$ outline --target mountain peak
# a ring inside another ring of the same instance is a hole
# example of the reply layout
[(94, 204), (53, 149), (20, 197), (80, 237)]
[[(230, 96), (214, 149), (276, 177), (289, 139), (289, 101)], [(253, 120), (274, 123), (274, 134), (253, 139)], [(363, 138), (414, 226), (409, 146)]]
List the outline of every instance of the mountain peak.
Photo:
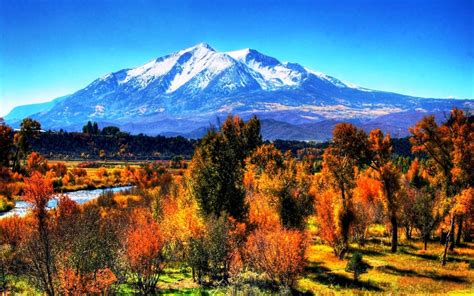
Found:
[(196, 49), (205, 49), (216, 52), (214, 51), (217, 51), (207, 43), (203, 42), (202, 42), (195, 45), (184, 50), (182, 51), (190, 51)]

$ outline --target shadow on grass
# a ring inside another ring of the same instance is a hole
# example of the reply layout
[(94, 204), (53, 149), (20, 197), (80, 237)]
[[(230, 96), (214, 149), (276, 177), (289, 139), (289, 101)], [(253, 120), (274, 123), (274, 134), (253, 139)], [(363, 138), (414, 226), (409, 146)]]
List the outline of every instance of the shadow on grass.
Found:
[(369, 282), (357, 281), (357, 282), (350, 278), (342, 275), (331, 272), (331, 270), (323, 266), (321, 266), (321, 262), (313, 262), (306, 267), (307, 277), (313, 280), (329, 286), (337, 286), (347, 288), (355, 288), (370, 291), (383, 291), (383, 289)]
[(371, 256), (381, 256), (385, 255), (381, 252), (374, 250), (367, 249), (358, 247), (352, 247), (350, 251), (351, 253), (355, 253), (358, 252), (362, 254), (362, 255)]
[[(436, 261), (440, 261), (440, 257), (439, 255), (429, 254), (423, 254), (410, 252), (402, 249), (399, 252), (409, 255), (417, 257), (428, 260)], [(474, 260), (466, 258), (460, 258), (452, 257), (456, 255), (448, 253), (447, 260), (447, 262), (462, 263), (462, 262), (467, 263), (471, 266), (474, 266)]]
[(449, 275), (439, 275), (434, 272), (422, 273), (409, 269), (401, 269), (391, 265), (386, 265), (377, 268), (377, 270), (390, 274), (398, 276), (403, 276), (418, 277), (429, 278), (438, 281), (448, 281), (458, 283), (463, 283), (467, 282), (466, 277), (461, 277)]

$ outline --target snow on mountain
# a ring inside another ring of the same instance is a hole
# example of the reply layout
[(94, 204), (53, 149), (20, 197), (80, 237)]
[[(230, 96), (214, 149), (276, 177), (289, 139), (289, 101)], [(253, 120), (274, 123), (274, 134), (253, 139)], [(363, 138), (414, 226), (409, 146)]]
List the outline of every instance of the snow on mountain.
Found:
[(256, 72), (255, 78), (259, 83), (262, 89), (267, 90), (272, 90), (284, 87), (292, 87), (300, 85), (306, 73), (292, 69), (287, 64), (283, 64), (275, 59), (264, 55), (255, 50), (249, 48), (235, 51), (227, 52), (227, 54), (236, 60), (243, 63), (251, 69)]
[[(20, 107), (10, 116), (5, 117), (14, 124), (19, 120), (18, 115), (30, 115), (40, 121), (44, 127), (53, 129), (66, 128), (77, 130), (88, 120), (118, 125), (133, 132), (160, 133), (187, 133), (206, 126), (217, 117), (222, 117), (228, 114), (239, 114), (245, 118), (255, 114), (266, 120), (267, 124), (273, 124), (272, 137), (278, 134), (274, 131), (289, 124), (313, 124), (327, 120), (334, 122), (340, 120), (372, 120), (378, 117), (406, 112), (438, 112), (448, 110), (455, 106), (473, 109), (473, 103), (467, 100), (435, 99), (420, 98), (362, 88), (295, 63), (283, 62), (249, 48), (226, 52), (218, 52), (207, 44), (202, 43), (153, 60), (141, 66), (110, 73), (95, 80), (86, 87), (72, 94), (44, 105)], [(396, 119), (391, 126), (397, 128)], [(275, 125), (275, 121), (286, 123)]]

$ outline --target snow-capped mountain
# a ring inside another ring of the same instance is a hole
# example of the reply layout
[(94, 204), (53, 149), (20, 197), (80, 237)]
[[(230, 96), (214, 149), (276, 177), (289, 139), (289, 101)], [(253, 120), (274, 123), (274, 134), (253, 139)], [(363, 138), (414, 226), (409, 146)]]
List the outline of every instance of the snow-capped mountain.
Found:
[[(39, 106), (19, 107), (4, 118), (11, 123), (18, 121), (18, 115), (30, 115), (40, 121), (45, 128), (77, 130), (89, 120), (105, 124), (113, 124), (131, 132), (179, 134), (189, 134), (229, 114), (238, 114), (245, 118), (255, 114), (263, 119), (264, 131), (278, 124), (285, 123), (303, 131), (312, 126), (317, 129), (318, 124), (348, 120), (361, 124), (374, 121), (379, 117), (397, 113), (405, 117), (409, 114), (423, 112), (440, 112), (449, 110), (454, 106), (471, 109), (474, 104), (468, 100), (426, 99), (361, 88), (294, 63), (283, 62), (252, 49), (245, 49), (227, 52), (218, 52), (207, 44), (202, 43), (151, 61), (139, 67), (117, 71), (97, 79), (86, 87), (72, 94)], [(324, 135), (315, 136), (301, 131), (297, 139), (324, 139)], [(393, 120), (383, 125), (393, 124), (393, 128), (385, 128), (392, 132), (406, 128)], [(285, 138), (285, 128), (279, 133), (271, 128), (272, 132), (271, 138)]]

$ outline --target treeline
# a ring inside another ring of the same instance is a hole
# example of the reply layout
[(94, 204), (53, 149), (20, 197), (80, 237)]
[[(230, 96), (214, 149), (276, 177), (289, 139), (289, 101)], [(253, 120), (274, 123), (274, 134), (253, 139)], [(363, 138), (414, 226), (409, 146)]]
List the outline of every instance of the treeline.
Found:
[[(32, 150), (36, 151), (48, 158), (55, 159), (87, 159), (94, 160), (103, 159), (126, 160), (146, 160), (171, 159), (175, 156), (181, 156), (185, 159), (190, 159), (199, 140), (187, 139), (183, 137), (149, 136), (141, 134), (133, 135), (122, 132), (117, 127), (107, 127), (101, 130), (93, 127), (85, 127), (83, 133), (62, 131), (58, 132), (48, 131), (40, 134), (32, 140)], [(322, 152), (328, 146), (329, 142), (322, 143), (286, 140), (277, 140), (264, 142), (268, 144), (271, 143), (282, 152), (291, 151), (292, 155), (300, 157), (309, 153), (315, 153), (321, 160)], [(398, 156), (413, 158), (410, 148), (408, 138), (393, 139), (394, 154)]]
[(141, 134), (137, 135), (131, 135), (126, 133), (102, 134), (94, 134), (71, 132), (53, 132), (50, 131), (39, 134), (32, 142), (32, 149), (49, 158), (60, 159), (89, 159), (93, 160), (102, 159), (129, 160), (141, 160), (170, 159), (174, 156), (181, 155), (188, 159), (192, 156), (196, 142), (195, 140), (189, 140), (182, 137), (149, 136)]

